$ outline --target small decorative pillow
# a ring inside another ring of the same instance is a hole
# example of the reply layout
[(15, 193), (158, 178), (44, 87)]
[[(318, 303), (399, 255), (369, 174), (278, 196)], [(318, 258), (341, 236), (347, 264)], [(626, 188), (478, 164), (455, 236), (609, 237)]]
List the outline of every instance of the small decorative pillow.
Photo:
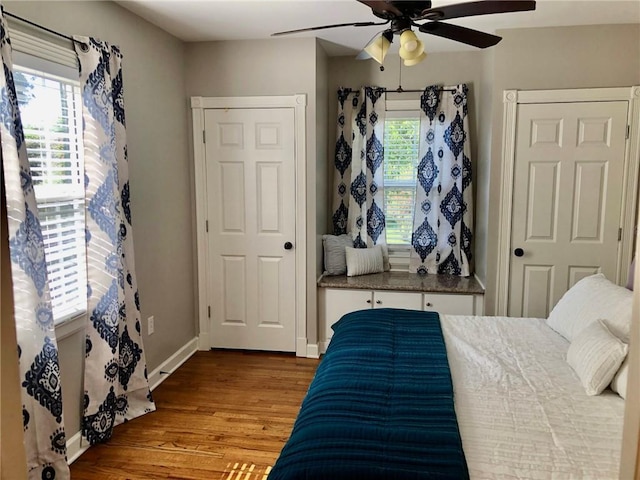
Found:
[(329, 235), (323, 235), (324, 255), (324, 275), (343, 275), (347, 272), (346, 261), (345, 247), (353, 247), (353, 241), (350, 235), (344, 234), (339, 236)]
[(610, 332), (602, 320), (598, 320), (582, 330), (571, 343), (567, 353), (567, 361), (577, 374), (588, 395), (598, 395), (609, 385), (627, 355), (628, 346)]
[(626, 399), (627, 385), (627, 381), (629, 366), (628, 356), (627, 358), (622, 364), (620, 368), (614, 377), (611, 383), (611, 388), (614, 392), (618, 393), (621, 397)]
[(369, 248), (358, 248), (346, 247), (347, 277), (383, 272), (384, 268), (382, 249), (380, 245)]
[(612, 283), (602, 273), (583, 278), (567, 291), (551, 311), (547, 323), (551, 328), (571, 342), (585, 327), (599, 319), (603, 320), (610, 331), (624, 342), (628, 344), (631, 325), (633, 293), (625, 288)]

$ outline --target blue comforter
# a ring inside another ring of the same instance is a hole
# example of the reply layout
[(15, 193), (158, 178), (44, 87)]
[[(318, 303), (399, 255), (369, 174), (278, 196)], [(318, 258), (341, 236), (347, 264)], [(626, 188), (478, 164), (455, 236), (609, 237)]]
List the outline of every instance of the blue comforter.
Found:
[(269, 476), (269, 480), (414, 479), (468, 479), (468, 473), (454, 409), (452, 383), (439, 318), (436, 313), (391, 309), (382, 309), (356, 312), (346, 315), (332, 327), (335, 333), (305, 397), (291, 435)]

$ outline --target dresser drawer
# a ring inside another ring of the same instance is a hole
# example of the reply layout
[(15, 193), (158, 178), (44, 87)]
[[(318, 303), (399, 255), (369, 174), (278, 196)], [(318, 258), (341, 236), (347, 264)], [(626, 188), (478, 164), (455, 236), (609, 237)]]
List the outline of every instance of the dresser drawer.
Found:
[(397, 292), (385, 291), (374, 291), (374, 301), (373, 308), (396, 308), (412, 310), (422, 310), (422, 293)]
[(454, 294), (440, 294), (424, 293), (424, 299), (423, 310), (437, 312), (442, 314), (461, 315), (474, 315), (474, 295)]

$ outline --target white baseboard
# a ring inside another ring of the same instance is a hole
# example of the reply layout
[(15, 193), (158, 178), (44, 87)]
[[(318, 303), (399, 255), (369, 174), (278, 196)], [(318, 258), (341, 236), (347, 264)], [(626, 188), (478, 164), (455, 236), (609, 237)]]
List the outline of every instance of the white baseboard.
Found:
[[(178, 368), (198, 350), (198, 337), (191, 340), (177, 351), (150, 374), (148, 378), (150, 389), (153, 390), (159, 385), (171, 374)], [(67, 461), (69, 465), (79, 458), (82, 454), (90, 448), (90, 445), (82, 445), (82, 436), (81, 432), (77, 432), (67, 440), (66, 444), (67, 450)]]
[(152, 391), (158, 386), (171, 374), (195, 353), (199, 348), (199, 341), (198, 337), (195, 337), (182, 347), (158, 367), (152, 371), (148, 378), (150, 387)]
[(70, 465), (82, 455), (86, 451), (90, 448), (90, 445), (81, 445), (81, 441), (82, 435), (80, 431), (71, 437), (66, 441), (67, 455), (67, 463)]
[(307, 358), (311, 358), (318, 359), (319, 357), (319, 352), (318, 345), (316, 344), (307, 344), (306, 352), (306, 356)]
[(319, 353), (321, 354), (325, 354), (328, 346), (329, 345), (329, 341), (330, 340), (326, 341), (319, 342), (318, 346), (319, 348)]

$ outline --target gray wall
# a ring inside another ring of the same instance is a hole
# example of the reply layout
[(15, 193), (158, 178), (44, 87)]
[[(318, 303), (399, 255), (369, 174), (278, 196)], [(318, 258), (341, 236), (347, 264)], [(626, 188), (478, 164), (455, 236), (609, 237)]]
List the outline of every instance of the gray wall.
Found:
[(314, 38), (289, 38), (262, 40), (203, 42), (186, 44), (186, 96), (257, 96), (307, 94), (306, 123), (306, 139), (307, 171), (306, 175), (307, 209), (306, 241), (307, 253), (307, 335), (309, 343), (317, 343), (316, 315), (317, 248), (316, 243), (316, 189), (322, 192), (323, 186), (316, 187), (316, 158), (323, 151), (317, 149), (318, 138), (322, 138), (324, 125), (317, 127), (317, 119), (324, 116), (323, 109), (317, 110), (318, 89), (324, 88), (321, 81), (318, 87), (316, 69), (323, 68), (324, 52), (318, 49)]
[(628, 25), (610, 25), (502, 30), (497, 33), (504, 38), (494, 49), (491, 149), (492, 153), (489, 196), (489, 217), (487, 245), (487, 290), (484, 307), (488, 313), (494, 313), (498, 253), (497, 244), (499, 231), (498, 212), (500, 189), (503, 108), (502, 93), (505, 89), (529, 90), (631, 86), (640, 84), (640, 24)]
[[(454, 53), (430, 53), (422, 63), (412, 67), (400, 67), (398, 55), (389, 54), (384, 63), (385, 70), (381, 72), (378, 64), (373, 61), (357, 61), (353, 56), (335, 57), (329, 59), (329, 155), (333, 155), (336, 135), (337, 96), (336, 91), (339, 86), (357, 88), (366, 85), (372, 85), (396, 89), (400, 83), (404, 90), (421, 89), (433, 84), (452, 85), (466, 83), (469, 88), (471, 153), (476, 201), (484, 209), (486, 205), (485, 194), (488, 188), (489, 146), (487, 131), (491, 113), (486, 108), (489, 104), (483, 94), (490, 90), (490, 80), (486, 72), (491, 69), (485, 52), (458, 52)], [(476, 235), (475, 246), (476, 270), (482, 281), (486, 270), (485, 248), (486, 216), (476, 215)], [(420, 93), (389, 93), (387, 99), (405, 99), (418, 98)], [(331, 232), (331, 213), (325, 231)], [(330, 183), (334, 177), (332, 171), (328, 177)], [(326, 200), (331, 206), (331, 197)], [(329, 185), (329, 196), (333, 186)], [(331, 170), (333, 162), (328, 163)]]
[[(8, 2), (3, 2), (5, 10), (68, 35), (89, 35), (120, 46), (124, 56), (123, 67), (130, 173), (131, 203), (137, 276), (143, 321), (150, 315), (155, 315), (155, 334), (146, 337), (146, 320), (143, 329), (144, 343), (149, 373), (196, 335), (194, 303), (194, 272), (192, 259), (191, 186), (189, 179), (190, 160), (188, 156), (187, 122), (188, 114), (185, 90), (184, 47), (182, 42), (112, 2)], [(82, 368), (84, 356), (84, 334), (80, 332), (59, 341), (61, 370), (64, 395), (64, 410), (67, 437), (79, 431), (82, 393)]]

